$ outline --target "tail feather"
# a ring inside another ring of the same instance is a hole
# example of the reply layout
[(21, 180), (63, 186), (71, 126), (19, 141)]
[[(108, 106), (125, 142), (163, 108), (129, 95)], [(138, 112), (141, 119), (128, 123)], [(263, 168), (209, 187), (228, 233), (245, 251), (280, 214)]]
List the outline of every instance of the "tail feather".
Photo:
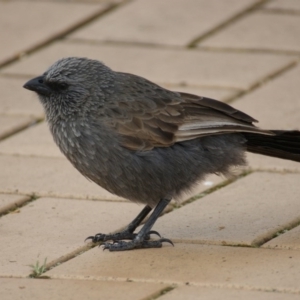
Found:
[(275, 135), (267, 135), (255, 133), (243, 133), (247, 140), (246, 147), (247, 145), (247, 151), (264, 155), (295, 161), (300, 162), (300, 131), (293, 131), (271, 130)]

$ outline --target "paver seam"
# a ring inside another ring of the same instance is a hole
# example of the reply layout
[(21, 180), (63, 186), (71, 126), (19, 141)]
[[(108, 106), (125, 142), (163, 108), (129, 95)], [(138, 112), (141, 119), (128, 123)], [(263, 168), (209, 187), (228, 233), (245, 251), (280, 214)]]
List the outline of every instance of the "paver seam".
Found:
[(277, 78), (281, 76), (292, 69), (296, 67), (299, 63), (300, 58), (296, 58), (295, 60), (289, 63), (283, 67), (273, 71), (273, 72), (255, 83), (252, 86), (245, 90), (240, 92), (235, 95), (231, 96), (226, 102), (231, 104), (235, 101), (244, 96), (260, 88), (264, 85)]
[(259, 8), (263, 5), (270, 1), (271, 0), (260, 0), (260, 1), (253, 4), (239, 13), (230, 18), (218, 25), (213, 28), (200, 36), (192, 40), (187, 46), (187, 47), (192, 48), (197, 47), (197, 44), (202, 41), (211, 36), (217, 32), (222, 29), (222, 30), (232, 24), (238, 21), (246, 15), (250, 14), (251, 13)]
[(96, 19), (101, 16), (128, 2), (129, 0), (124, 0), (124, 2), (118, 3), (103, 3), (101, 7), (92, 14), (79, 21), (75, 22), (71, 25), (63, 29), (56, 33), (50, 35), (44, 40), (38, 42), (25, 49), (20, 50), (20, 53), (8, 58), (1, 63), (0, 64), (0, 68), (6, 67), (12, 63), (16, 62), (24, 56), (35, 52), (43, 48), (60, 39), (66, 35), (71, 33), (83, 26), (88, 24)]
[(176, 281), (160, 280), (140, 278), (131, 277), (127, 278), (123, 277), (99, 276), (92, 276), (74, 275), (76, 276), (68, 275), (51, 275), (50, 279), (74, 280), (96, 280), (101, 281), (120, 282), (124, 282), (147, 283), (153, 283), (166, 284), (174, 288), (187, 285), (192, 286), (198, 287), (215, 288), (226, 289), (245, 290), (258, 291), (278, 293), (295, 294), (300, 294), (300, 289), (288, 288), (281, 288), (275, 287), (277, 288), (266, 286), (260, 286), (237, 284), (210, 283), (188, 281), (190, 282)]

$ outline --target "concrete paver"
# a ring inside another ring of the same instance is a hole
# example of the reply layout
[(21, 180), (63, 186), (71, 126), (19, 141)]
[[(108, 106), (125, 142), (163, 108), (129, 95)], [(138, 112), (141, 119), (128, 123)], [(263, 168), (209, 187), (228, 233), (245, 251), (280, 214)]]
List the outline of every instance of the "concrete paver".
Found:
[(263, 247), (268, 248), (275, 248), (294, 249), (299, 250), (300, 248), (300, 226), (298, 226), (284, 233), (264, 244)]
[(31, 117), (27, 116), (14, 116), (0, 115), (0, 139), (4, 138), (14, 133), (15, 132), (20, 130), (28, 126), (33, 123), (34, 123), (35, 120)]
[(133, 251), (112, 253), (95, 248), (67, 262), (60, 265), (45, 273), (45, 275), (55, 278), (91, 279), (114, 278), (138, 280), (143, 277), (143, 281), (174, 283), (208, 284), (229, 287), (233, 285), (241, 288), (296, 292), (300, 293), (299, 283), (300, 277), (300, 255), (299, 251), (261, 249), (240, 247), (215, 246), (211, 245), (176, 244), (175, 247), (166, 245), (162, 248), (150, 251), (148, 249)]
[(133, 300), (150, 299), (160, 294), (160, 292), (168, 285), (160, 284), (144, 283), (122, 282), (94, 281), (68, 280), (39, 280), (12, 278), (14, 279), (0, 278), (0, 293), (4, 300), (29, 299), (34, 300), (43, 299), (47, 300), (58, 299), (65, 299), (80, 300), (86, 298), (93, 300), (98, 300), (100, 295), (101, 299), (112, 300), (118, 299), (123, 300)]
[(0, 194), (0, 214), (7, 212), (10, 210), (14, 209), (28, 201), (30, 198), (27, 196), (18, 195), (6, 194)]
[(81, 247), (85, 246), (84, 239), (88, 236), (93, 235), (99, 232), (107, 233), (119, 230), (124, 227), (138, 214), (142, 207), (132, 203), (113, 203), (85, 200), (50, 198), (41, 198), (21, 208), (18, 213), (14, 213), (8, 214), (0, 218), (0, 241), (1, 245), (0, 264), (0, 276), (27, 276), (31, 273), (31, 269), (30, 265), (34, 264), (38, 260), (42, 263), (46, 257), (48, 263), (59, 258), (66, 257)]
[(18, 134), (16, 134), (0, 143), (0, 154), (23, 155), (34, 156), (49, 157), (64, 158), (63, 154), (60, 151), (53, 140), (52, 136), (46, 123), (47, 122), (42, 122), (25, 130)]
[[(107, 6), (103, 4), (92, 4), (74, 3), (71, 5), (67, 3), (44, 2), (20, 1), (0, 1), (0, 27), (6, 30), (1, 30), (0, 37), (1, 50), (0, 59), (0, 64), (5, 62), (17, 56), (21, 56), (23, 52), (42, 44), (51, 39), (65, 32), (69, 29), (92, 16), (97, 12), (101, 12)], [(31, 13), (24, 14), (24, 10)]]
[(265, 8), (272, 9), (286, 10), (295, 11), (300, 11), (300, 4), (298, 0), (274, 0), (267, 2), (264, 6)]
[(271, 54), (253, 53), (207, 52), (209, 51), (192, 50), (149, 48), (134, 46), (120, 46), (89, 44), (66, 42), (59, 42), (31, 55), (27, 58), (8, 67), (4, 68), (2, 72), (9, 74), (15, 74), (33, 76), (39, 75), (58, 59), (62, 57), (71, 56), (83, 56), (97, 59), (102, 61), (114, 70), (132, 73), (145, 77), (160, 84), (183, 84), (195, 86), (203, 86), (244, 89), (248, 88), (295, 61), (295, 57), (279, 56)]
[(24, 157), (1, 155), (0, 160), (1, 169), (0, 174), (0, 192), (5, 193), (16, 193), (41, 196), (48, 196), (85, 199), (115, 200), (119, 201), (123, 198), (113, 195), (92, 182), (83, 177), (66, 159), (34, 157)]
[(253, 49), (279, 50), (300, 51), (300, 40), (297, 38), (300, 34), (300, 15), (276, 14), (266, 13), (262, 11), (251, 14), (232, 24), (203, 41), (199, 46), (217, 47), (226, 48)]
[[(155, 225), (155, 229), (164, 236), (174, 241), (186, 243), (198, 243), (242, 245), (254, 245), (269, 239), (277, 232), (292, 225), (300, 222), (300, 216), (299, 212), (300, 206), (299, 200), (300, 188), (297, 187), (300, 179), (300, 174), (282, 174), (260, 173), (253, 173), (237, 181), (183, 207), (177, 210), (171, 212), (159, 219)], [(292, 185), (293, 189), (289, 189)]]
[(42, 119), (44, 116), (43, 110), (41, 105), (34, 94), (30, 94), (24, 89), (22, 87), (27, 80), (23, 78), (8, 78), (0, 77), (0, 114), (13, 115), (25, 115), (33, 117), (37, 119)]
[(184, 1), (178, 0), (154, 0), (150, 1), (146, 0), (134, 1), (95, 21), (90, 25), (86, 26), (72, 34), (71, 38), (90, 40), (131, 42), (160, 44), (184, 46), (223, 22), (244, 10), (259, 2), (254, 0), (227, 0), (226, 2), (217, 0), (188, 0)]
[(217, 300), (221, 299), (225, 300), (229, 299), (232, 300), (241, 300), (239, 299), (248, 300), (281, 300), (298, 299), (299, 295), (292, 294), (274, 293), (259, 291), (222, 288), (205, 287), (185, 286), (180, 286), (164, 295), (159, 298), (161, 300), (183, 300), (181, 299), (189, 300), (200, 299), (213, 300)]

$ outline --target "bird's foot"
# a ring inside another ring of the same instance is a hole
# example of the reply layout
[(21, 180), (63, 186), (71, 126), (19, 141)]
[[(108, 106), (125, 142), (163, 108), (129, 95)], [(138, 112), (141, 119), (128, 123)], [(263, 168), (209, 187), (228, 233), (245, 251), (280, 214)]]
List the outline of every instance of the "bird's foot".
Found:
[(161, 248), (164, 241), (165, 242), (169, 243), (173, 246), (174, 246), (173, 242), (171, 240), (164, 238), (162, 238), (154, 241), (144, 240), (141, 241), (137, 239), (133, 239), (132, 241), (126, 241), (120, 240), (116, 241), (113, 243), (104, 243), (103, 246), (103, 250), (109, 249), (107, 250), (111, 251), (123, 251), (136, 249), (147, 248)]
[[(89, 239), (92, 240), (93, 243), (109, 241), (110, 240), (114, 241), (125, 240), (134, 240), (137, 234), (132, 232), (128, 230), (125, 230), (118, 233), (110, 234), (105, 234), (99, 233), (94, 236), (90, 236), (85, 239), (85, 241)], [(151, 234), (154, 234), (160, 237), (161, 237), (159, 233), (156, 231), (152, 230), (151, 232), (150, 230), (146, 236), (145, 240), (149, 240)]]

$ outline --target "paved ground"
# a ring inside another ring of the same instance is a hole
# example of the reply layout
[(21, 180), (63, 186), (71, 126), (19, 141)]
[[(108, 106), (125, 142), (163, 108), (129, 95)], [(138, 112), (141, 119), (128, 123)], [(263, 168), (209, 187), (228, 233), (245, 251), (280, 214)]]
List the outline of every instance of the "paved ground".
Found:
[[(249, 154), (249, 166), (244, 173), (231, 181), (213, 175), (182, 198), (180, 204), (172, 204), (166, 214), (159, 219), (154, 228), (175, 242), (175, 247), (166, 244), (162, 249), (139, 250), (113, 254), (83, 242), (85, 237), (100, 231), (104, 232), (115, 231), (123, 227), (141, 210), (141, 206), (130, 203), (105, 191), (81, 176), (60, 153), (54, 144), (45, 124), (42, 108), (34, 94), (21, 88), (25, 81), (41, 73), (58, 58), (69, 56), (85, 56), (101, 60), (114, 69), (139, 74), (171, 89), (186, 91), (223, 100), (259, 119), (261, 127), (277, 129), (300, 129), (300, 0), (212, 0), (208, 0), (64, 1), (18, 1), (0, 0), (0, 214), (0, 291), (1, 299), (145, 299), (300, 299), (300, 164)], [(40, 280), (29, 278), (36, 263), (43, 264), (46, 258), (46, 268)]]

